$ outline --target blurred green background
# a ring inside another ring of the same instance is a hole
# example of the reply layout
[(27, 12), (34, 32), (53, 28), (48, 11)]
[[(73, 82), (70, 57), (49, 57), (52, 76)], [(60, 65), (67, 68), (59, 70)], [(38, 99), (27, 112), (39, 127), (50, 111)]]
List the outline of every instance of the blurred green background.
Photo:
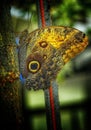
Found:
[[(57, 80), (59, 87), (59, 91), (60, 111), (60, 115), (62, 123), (62, 126), (63, 130), (91, 130), (91, 105), (90, 107), (91, 99), (91, 36), (90, 38), (91, 32), (91, 0), (50, 0), (50, 12), (51, 16), (52, 24), (53, 25), (67, 26), (74, 27), (84, 32), (88, 35), (89, 39), (89, 44), (85, 51), (67, 63), (57, 76)], [(45, 103), (44, 94), (42, 90), (38, 91), (29, 91), (25, 89), (23, 89), (23, 104), (24, 114), (25, 120), (26, 130), (47, 130), (46, 118), (45, 107)], [(11, 12), (13, 23), (14, 30), (16, 34), (17, 35), (25, 29), (28, 29), (29, 32), (31, 32), (37, 28), (38, 28), (38, 17), (36, 7), (36, 1), (28, 0), (21, 0), (17, 1), (12, 5)]]

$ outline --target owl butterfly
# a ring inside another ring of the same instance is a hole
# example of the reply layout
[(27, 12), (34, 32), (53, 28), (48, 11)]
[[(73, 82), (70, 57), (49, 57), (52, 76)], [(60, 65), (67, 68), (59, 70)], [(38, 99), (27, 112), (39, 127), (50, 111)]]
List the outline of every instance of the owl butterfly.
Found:
[(51, 27), (46, 27), (38, 29), (30, 33), (26, 32), (28, 31), (23, 32), (23, 33), (20, 39), (19, 57), (20, 67), (20, 71), (25, 79), (25, 83), (27, 88), (29, 89), (33, 88), (34, 90), (43, 89), (50, 87), (51, 83), (56, 77), (58, 73), (62, 68), (70, 59), (74, 57), (78, 54), (84, 50), (88, 43), (88, 39), (86, 35), (82, 32), (76, 29), (67, 27), (59, 26), (49, 26)]

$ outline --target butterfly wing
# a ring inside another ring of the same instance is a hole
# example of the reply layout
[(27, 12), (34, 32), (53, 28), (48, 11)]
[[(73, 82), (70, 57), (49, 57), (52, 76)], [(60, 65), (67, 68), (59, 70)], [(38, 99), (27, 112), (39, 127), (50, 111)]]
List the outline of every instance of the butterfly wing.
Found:
[(62, 68), (66, 62), (67, 62), (76, 55), (80, 53), (80, 52), (84, 50), (88, 43), (88, 39), (86, 35), (85, 37), (85, 34), (78, 30), (73, 28), (65, 27), (49, 26), (51, 27), (40, 28), (29, 34), (27, 36), (24, 42), (21, 46), (19, 52), (20, 66), (20, 70), (23, 76), (26, 80), (26, 87), (29, 89), (33, 88), (34, 90), (43, 89), (50, 87), (51, 83), (51, 81), (55, 79), (58, 73)]

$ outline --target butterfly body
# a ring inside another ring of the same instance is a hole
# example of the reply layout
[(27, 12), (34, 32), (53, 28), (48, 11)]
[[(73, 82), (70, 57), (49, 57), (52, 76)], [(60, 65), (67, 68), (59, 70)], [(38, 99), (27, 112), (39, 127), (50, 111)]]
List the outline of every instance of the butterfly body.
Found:
[(66, 62), (67, 62), (72, 58), (79, 53), (84, 50), (84, 49), (87, 45), (88, 41), (87, 36), (85, 36), (85, 34), (78, 30), (73, 28), (65, 27), (50, 26), (50, 27), (41, 28), (34, 31), (26, 35), (25, 40), (24, 37), (20, 39), (19, 57), (20, 63), (20, 71), (25, 79), (26, 79), (26, 87), (29, 89), (33, 88), (34, 90), (43, 89), (50, 87), (51, 83), (52, 80), (56, 79), (56, 77), (58, 73), (62, 68)]

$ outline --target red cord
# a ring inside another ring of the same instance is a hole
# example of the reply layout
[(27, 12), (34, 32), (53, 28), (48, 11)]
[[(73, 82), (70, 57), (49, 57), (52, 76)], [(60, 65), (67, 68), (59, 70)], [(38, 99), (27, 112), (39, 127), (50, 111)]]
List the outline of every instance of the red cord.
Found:
[(40, 7), (41, 19), (42, 27), (46, 26), (45, 16), (44, 11), (43, 0), (40, 0)]
[[(49, 88), (50, 102), (51, 112), (52, 118), (53, 130), (58, 130), (56, 128), (56, 124), (55, 111), (55, 107), (53, 106), (55, 106), (54, 102), (53, 93), (52, 87)], [(40, 0), (40, 9), (41, 17), (41, 21), (42, 27), (45, 27), (46, 25), (45, 14), (44, 9), (43, 0)]]
[(57, 130), (56, 127), (56, 121), (55, 114), (55, 110), (54, 105), (55, 107), (53, 95), (52, 85), (49, 89), (50, 101), (51, 110), (52, 114), (52, 118), (53, 130)]

